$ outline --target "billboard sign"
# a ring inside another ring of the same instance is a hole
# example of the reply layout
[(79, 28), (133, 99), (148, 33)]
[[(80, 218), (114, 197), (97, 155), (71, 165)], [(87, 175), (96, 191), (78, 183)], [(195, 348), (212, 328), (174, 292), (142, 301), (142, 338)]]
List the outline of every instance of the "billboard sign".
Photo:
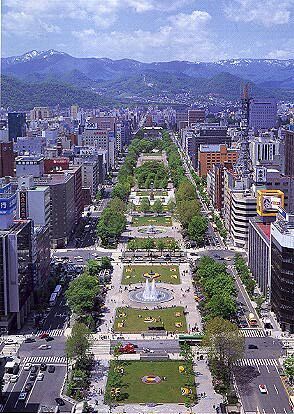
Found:
[(257, 212), (259, 215), (264, 217), (269, 216), (276, 216), (279, 210), (279, 209), (284, 207), (284, 194), (282, 191), (278, 190), (258, 190), (257, 193)]

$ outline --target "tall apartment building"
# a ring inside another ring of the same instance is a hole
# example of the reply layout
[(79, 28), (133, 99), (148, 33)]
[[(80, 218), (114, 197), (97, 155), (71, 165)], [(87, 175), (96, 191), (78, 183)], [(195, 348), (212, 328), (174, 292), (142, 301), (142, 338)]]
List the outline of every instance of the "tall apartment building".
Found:
[(228, 148), (226, 144), (222, 144), (216, 145), (211, 144), (209, 145), (201, 144), (199, 148), (198, 155), (198, 172), (200, 176), (207, 176), (207, 173), (212, 170), (212, 169), (215, 164), (219, 164), (224, 165), (225, 163), (229, 163), (233, 165), (237, 162), (238, 156), (238, 151), (235, 149)]
[(188, 125), (189, 127), (195, 125), (199, 123), (204, 123), (205, 121), (205, 110), (201, 109), (189, 109), (188, 112)]
[(271, 301), (272, 309), (276, 315), (279, 322), (283, 330), (286, 330), (293, 334), (294, 332), (294, 307), (293, 294), (294, 266), (294, 215), (287, 214), (282, 217), (271, 225)]
[(260, 166), (258, 165), (270, 167), (281, 166), (281, 159), (280, 148), (281, 144), (278, 140), (271, 137), (265, 136), (261, 136), (259, 137), (255, 137), (251, 139), (249, 144), (250, 158), (252, 162), (253, 167)]
[(34, 107), (33, 110), (30, 111), (30, 119), (34, 121), (37, 120), (42, 120), (48, 118), (50, 118), (50, 111), (49, 107)]
[(277, 117), (277, 103), (275, 98), (263, 98), (265, 99), (251, 98), (249, 105), (249, 127), (259, 130), (260, 129), (268, 129), (276, 127)]
[(8, 114), (8, 135), (9, 141), (14, 141), (18, 138), (16, 137), (21, 137), (26, 135), (26, 113), (12, 112)]
[(18, 155), (43, 155), (46, 143), (46, 142), (43, 136), (38, 136), (36, 137), (17, 137), (17, 140), (14, 146), (15, 149)]
[(13, 142), (0, 142), (0, 179), (1, 177), (10, 176), (14, 176), (14, 159)]
[(70, 116), (72, 120), (77, 120), (78, 118), (79, 107), (76, 103), (75, 105), (71, 105), (70, 110)]
[(183, 128), (187, 126), (188, 126), (188, 112), (187, 108), (176, 109), (176, 122), (177, 128), (179, 131)]
[(20, 156), (15, 158), (16, 168), (16, 176), (19, 177), (32, 175), (34, 177), (41, 177), (44, 173), (44, 158), (43, 156), (35, 155), (26, 155), (24, 156)]
[(238, 247), (245, 248), (247, 247), (248, 240), (249, 226), (249, 219), (256, 217), (256, 197), (252, 195), (250, 191), (247, 190), (243, 191), (239, 191), (233, 190), (231, 194), (231, 235), (234, 245)]

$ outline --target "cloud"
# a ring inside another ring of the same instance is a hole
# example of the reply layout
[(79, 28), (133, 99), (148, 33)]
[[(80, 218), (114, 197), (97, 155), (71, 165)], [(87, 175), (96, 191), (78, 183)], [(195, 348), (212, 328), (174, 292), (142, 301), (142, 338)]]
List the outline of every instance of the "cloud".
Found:
[(280, 25), (289, 23), (292, 11), (293, 11), (294, 0), (232, 0), (228, 3), (226, 0), (224, 9), (226, 17), (231, 20), (237, 22), (251, 22), (263, 25), (269, 27), (272, 25)]
[(272, 59), (293, 59), (294, 57), (294, 38), (290, 39), (289, 39), (282, 44), (282, 48), (273, 50), (267, 53), (267, 56), (266, 54), (265, 58)]
[(145, 61), (150, 61), (150, 54), (152, 59), (161, 61), (174, 59), (187, 60), (207, 60), (226, 57), (221, 48), (213, 38), (209, 30), (208, 25), (211, 19), (210, 14), (203, 11), (195, 10), (189, 14), (181, 13), (168, 17), (166, 25), (162, 26), (157, 31), (136, 30), (128, 32), (113, 31), (109, 33), (88, 29), (72, 32), (73, 36), (79, 41), (79, 50), (83, 50), (87, 54), (91, 54), (98, 57), (105, 56), (113, 58), (122, 58), (126, 56)]

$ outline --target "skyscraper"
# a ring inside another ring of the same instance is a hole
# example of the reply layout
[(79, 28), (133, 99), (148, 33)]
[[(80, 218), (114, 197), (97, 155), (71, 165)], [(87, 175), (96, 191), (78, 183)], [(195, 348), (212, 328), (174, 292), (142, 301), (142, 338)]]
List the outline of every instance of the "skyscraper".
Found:
[(8, 114), (8, 131), (9, 141), (16, 141), (16, 137), (21, 137), (26, 135), (26, 113), (12, 112)]
[(249, 127), (257, 129), (268, 129), (272, 128), (276, 126), (277, 118), (277, 103), (275, 98), (267, 98), (263, 99), (251, 98), (249, 104)]

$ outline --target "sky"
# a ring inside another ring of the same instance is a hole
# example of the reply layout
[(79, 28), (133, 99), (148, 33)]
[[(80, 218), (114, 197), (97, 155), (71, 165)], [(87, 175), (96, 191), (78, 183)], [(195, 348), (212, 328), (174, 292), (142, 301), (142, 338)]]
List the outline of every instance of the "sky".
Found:
[(113, 59), (129, 58), (145, 62), (178, 60), (199, 61), (216, 61), (220, 59), (239, 58), (258, 58), (283, 59), (294, 58), (294, 0), (66, 0), (2, 0), (2, 57), (20, 55), (28, 51), (54, 49), (78, 57), (105, 57)]

